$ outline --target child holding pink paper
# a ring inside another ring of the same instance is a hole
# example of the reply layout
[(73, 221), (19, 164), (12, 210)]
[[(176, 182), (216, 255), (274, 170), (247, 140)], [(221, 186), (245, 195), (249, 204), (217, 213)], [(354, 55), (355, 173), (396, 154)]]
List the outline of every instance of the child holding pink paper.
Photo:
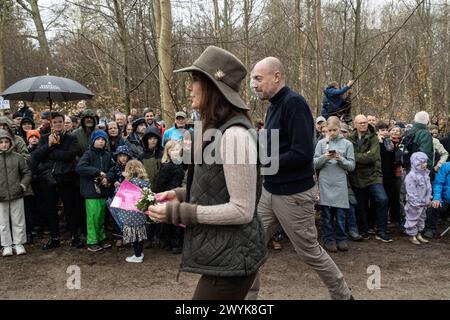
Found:
[[(144, 249), (144, 241), (147, 240), (147, 236), (146, 225), (147, 219), (146, 215), (139, 211), (129, 210), (117, 209), (117, 216), (123, 226), (122, 232), (123, 232), (123, 244), (132, 243), (134, 251), (134, 255), (126, 258), (126, 261), (132, 263), (142, 263), (144, 258), (143, 247)], [(131, 160), (126, 164), (124, 174), (125, 180), (142, 189), (145, 187), (150, 188), (150, 184), (148, 178), (145, 168), (139, 160)]]

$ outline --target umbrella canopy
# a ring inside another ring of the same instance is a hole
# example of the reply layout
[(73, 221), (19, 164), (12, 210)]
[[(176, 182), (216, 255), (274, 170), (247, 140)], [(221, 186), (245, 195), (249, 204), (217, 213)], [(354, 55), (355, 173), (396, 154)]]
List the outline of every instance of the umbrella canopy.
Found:
[(88, 89), (76, 81), (66, 78), (47, 75), (43, 76), (33, 77), (21, 80), (12, 85), (1, 94), (5, 100), (21, 100), (33, 102), (40, 101), (49, 101), (51, 106), (53, 101), (68, 101), (90, 99), (95, 95)]

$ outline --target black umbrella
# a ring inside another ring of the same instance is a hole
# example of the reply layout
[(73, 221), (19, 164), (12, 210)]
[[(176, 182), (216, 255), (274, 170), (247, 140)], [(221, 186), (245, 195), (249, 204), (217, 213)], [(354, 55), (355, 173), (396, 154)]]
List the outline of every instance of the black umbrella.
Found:
[(53, 101), (68, 101), (90, 99), (95, 95), (88, 89), (76, 81), (66, 78), (47, 75), (43, 76), (33, 77), (21, 80), (12, 85), (1, 94), (5, 100), (21, 100), (33, 102), (40, 101), (49, 101), (51, 111)]

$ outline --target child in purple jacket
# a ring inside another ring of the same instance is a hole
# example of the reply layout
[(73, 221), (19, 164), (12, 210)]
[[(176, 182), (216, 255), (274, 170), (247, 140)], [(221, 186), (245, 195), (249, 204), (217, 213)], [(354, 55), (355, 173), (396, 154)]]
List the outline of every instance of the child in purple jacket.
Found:
[(427, 168), (427, 164), (428, 158), (426, 154), (422, 152), (417, 152), (411, 155), (411, 172), (405, 177), (406, 197), (405, 213), (406, 217), (405, 228), (406, 232), (410, 237), (410, 242), (416, 245), (423, 243), (429, 242), (423, 238), (421, 234), (425, 226), (426, 212), (428, 206), (430, 205), (432, 197), (432, 189), (429, 174), (431, 173)]

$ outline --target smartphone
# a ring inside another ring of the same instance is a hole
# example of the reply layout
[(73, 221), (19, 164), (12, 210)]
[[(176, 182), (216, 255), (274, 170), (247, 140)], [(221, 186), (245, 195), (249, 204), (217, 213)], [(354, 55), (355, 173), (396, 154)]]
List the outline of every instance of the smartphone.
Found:
[(331, 154), (336, 154), (336, 150), (329, 150), (328, 152)]

